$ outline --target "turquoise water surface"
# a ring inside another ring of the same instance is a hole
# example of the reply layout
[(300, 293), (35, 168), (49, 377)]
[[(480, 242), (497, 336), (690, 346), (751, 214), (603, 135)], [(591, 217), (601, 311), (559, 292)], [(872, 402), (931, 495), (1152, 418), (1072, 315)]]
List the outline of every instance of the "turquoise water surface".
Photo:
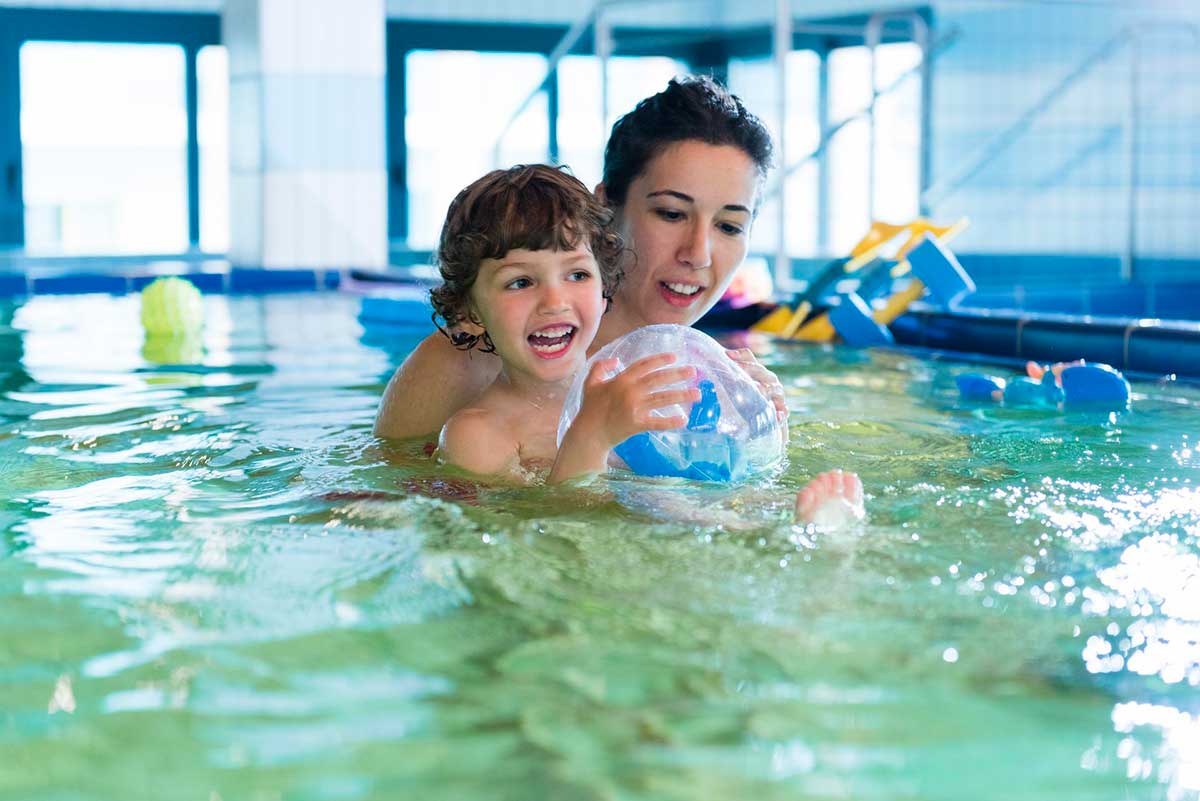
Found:
[[(349, 295), (208, 298), (203, 342), (142, 344), (136, 297), (39, 297), (0, 309), (0, 799), (690, 799), (1197, 799), (1200, 786), (1200, 390), (1172, 382), (1135, 384), (1134, 410), (1120, 415), (1009, 410), (959, 404), (952, 378), (968, 366), (907, 355), (754, 343), (788, 388), (792, 437), (788, 465), (760, 482), (730, 489), (616, 477), (595, 488), (490, 489), (443, 472), (423, 455), (422, 441), (388, 443), (371, 437), (373, 415), (387, 377), (414, 340), (404, 333), (363, 335)], [(835, 465), (859, 471), (868, 489), (869, 523), (847, 532), (816, 532), (791, 525), (792, 495), (812, 474)]]

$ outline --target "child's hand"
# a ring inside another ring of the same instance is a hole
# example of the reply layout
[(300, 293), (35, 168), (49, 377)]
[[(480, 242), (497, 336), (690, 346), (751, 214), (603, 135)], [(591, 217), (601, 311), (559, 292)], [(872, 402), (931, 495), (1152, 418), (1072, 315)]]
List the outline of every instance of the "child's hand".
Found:
[(699, 400), (700, 392), (695, 387), (667, 390), (662, 387), (694, 379), (696, 373), (693, 367), (664, 368), (676, 360), (675, 354), (665, 353), (639, 359), (612, 379), (606, 380), (601, 377), (616, 366), (616, 359), (601, 360), (593, 365), (585, 382), (582, 403), (575, 424), (590, 431), (605, 448), (611, 448), (633, 435), (645, 431), (674, 429), (686, 426), (687, 418), (681, 415), (666, 417), (653, 414), (655, 410), (672, 405), (693, 403)]
[(673, 429), (685, 426), (688, 418), (680, 415), (667, 417), (651, 414), (654, 410), (676, 404), (695, 403), (701, 394), (695, 387), (670, 390), (661, 388), (668, 385), (693, 379), (696, 371), (691, 367), (664, 368), (675, 361), (675, 354), (665, 353), (640, 359), (612, 379), (604, 380), (603, 375), (617, 366), (615, 360), (602, 360), (593, 365), (585, 381), (583, 397), (580, 410), (564, 437), (548, 481), (554, 483), (606, 470), (609, 451), (629, 437), (644, 431)]

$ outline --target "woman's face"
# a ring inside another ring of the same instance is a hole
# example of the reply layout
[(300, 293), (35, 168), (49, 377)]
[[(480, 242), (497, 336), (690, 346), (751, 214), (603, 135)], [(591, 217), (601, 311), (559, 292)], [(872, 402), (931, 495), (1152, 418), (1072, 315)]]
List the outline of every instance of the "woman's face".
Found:
[(646, 324), (669, 323), (692, 325), (721, 297), (747, 252), (760, 175), (752, 159), (741, 148), (689, 140), (671, 145), (648, 164), (646, 169), (630, 184), (624, 204), (618, 211), (620, 231), (637, 259), (629, 259), (610, 314), (627, 330)]

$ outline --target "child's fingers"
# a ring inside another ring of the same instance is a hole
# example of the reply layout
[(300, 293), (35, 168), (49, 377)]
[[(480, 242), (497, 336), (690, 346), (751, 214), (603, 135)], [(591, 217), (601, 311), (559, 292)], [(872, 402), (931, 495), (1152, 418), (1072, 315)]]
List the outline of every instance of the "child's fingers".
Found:
[(639, 377), (672, 363), (676, 361), (676, 355), (672, 353), (661, 353), (642, 358), (632, 363), (624, 372), (632, 377)]
[(671, 405), (693, 403), (699, 400), (700, 395), (699, 390), (692, 388), (687, 389), (660, 391), (649, 394), (644, 400), (643, 407), (647, 409), (659, 409)]
[(613, 358), (599, 360), (594, 363), (589, 370), (585, 383), (585, 387), (591, 387), (597, 384), (606, 382), (605, 376), (617, 368), (619, 363), (617, 359)]
[(683, 416), (678, 415), (669, 417), (653, 416), (649, 416), (641, 423), (640, 430), (647, 431), (658, 431), (676, 429), (684, 427), (687, 423), (687, 418)]
[(690, 381), (696, 374), (695, 368), (688, 366), (671, 368), (655, 370), (642, 376), (638, 379), (641, 384), (647, 387), (654, 387), (665, 386), (670, 384)]

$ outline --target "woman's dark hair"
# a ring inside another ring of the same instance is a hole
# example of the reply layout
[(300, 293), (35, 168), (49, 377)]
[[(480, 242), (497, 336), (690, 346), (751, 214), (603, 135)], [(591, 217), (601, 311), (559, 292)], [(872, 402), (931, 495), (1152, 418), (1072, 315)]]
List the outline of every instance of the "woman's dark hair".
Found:
[(605, 150), (603, 182), (608, 203), (615, 208), (624, 205), (630, 184), (644, 172), (649, 162), (672, 144), (692, 140), (714, 145), (732, 145), (744, 151), (756, 165), (762, 178), (772, 165), (773, 147), (770, 134), (760, 120), (746, 109), (738, 98), (708, 76), (691, 76), (671, 80), (666, 89), (644, 100), (615, 123)]
[(491, 171), (462, 190), (450, 204), (436, 257), (443, 283), (431, 291), (435, 325), (460, 349), (469, 350), (479, 342), (484, 353), (495, 351), (487, 332), (477, 336), (454, 328), (464, 321), (480, 324), (470, 309), (469, 294), (484, 259), (499, 259), (513, 249), (540, 250), (573, 250), (583, 243), (588, 246), (599, 268), (604, 299), (611, 300), (621, 277), (620, 263), (624, 244), (611, 225), (614, 216), (580, 181), (564, 169), (538, 164)]

